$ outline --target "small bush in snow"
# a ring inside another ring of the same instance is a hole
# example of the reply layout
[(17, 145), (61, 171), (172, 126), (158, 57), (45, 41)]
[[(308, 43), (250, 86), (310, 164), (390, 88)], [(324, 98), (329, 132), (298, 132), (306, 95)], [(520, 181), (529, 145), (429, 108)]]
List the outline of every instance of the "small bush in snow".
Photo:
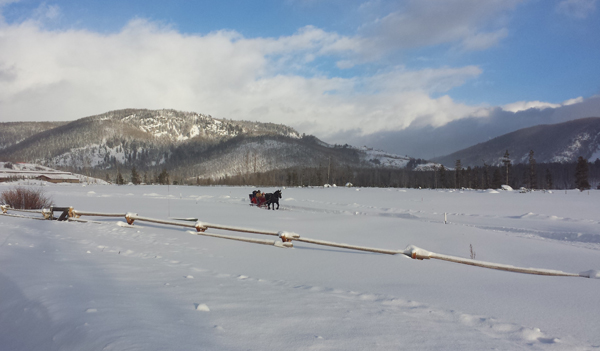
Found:
[(52, 200), (44, 194), (43, 189), (34, 189), (22, 187), (18, 187), (4, 191), (0, 196), (0, 201), (16, 209), (37, 209), (52, 207)]

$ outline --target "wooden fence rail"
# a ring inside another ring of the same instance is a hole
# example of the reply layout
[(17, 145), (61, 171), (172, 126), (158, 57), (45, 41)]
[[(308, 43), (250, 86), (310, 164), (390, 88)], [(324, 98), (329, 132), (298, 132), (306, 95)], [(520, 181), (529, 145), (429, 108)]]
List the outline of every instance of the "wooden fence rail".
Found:
[[(196, 232), (190, 231), (187, 233), (224, 239), (288, 248), (293, 247), (292, 241), (296, 241), (324, 246), (392, 255), (400, 254), (417, 260), (434, 259), (491, 269), (519, 273), (539, 275), (573, 277), (595, 278), (600, 279), (600, 270), (590, 270), (577, 274), (554, 270), (534, 268), (526, 268), (503, 264), (481, 261), (436, 253), (410, 245), (403, 250), (391, 250), (332, 242), (302, 237), (297, 233), (282, 231), (273, 231), (201, 222), (194, 218), (174, 220), (170, 219), (162, 219), (140, 216), (136, 213), (129, 212), (125, 213), (106, 213), (75, 210), (71, 207), (53, 207), (49, 209), (31, 210), (23, 210), (13, 209), (8, 206), (4, 205), (0, 207), (4, 215), (11, 211), (42, 214), (47, 219), (56, 219), (53, 215), (54, 211), (63, 212), (57, 220), (63, 220), (67, 217), (76, 221), (81, 216), (117, 217), (126, 219), (128, 225), (133, 226), (134, 221), (142, 221), (160, 224), (196, 229)], [(205, 232), (208, 228), (230, 231), (275, 236), (282, 240), (267, 240), (209, 233)]]

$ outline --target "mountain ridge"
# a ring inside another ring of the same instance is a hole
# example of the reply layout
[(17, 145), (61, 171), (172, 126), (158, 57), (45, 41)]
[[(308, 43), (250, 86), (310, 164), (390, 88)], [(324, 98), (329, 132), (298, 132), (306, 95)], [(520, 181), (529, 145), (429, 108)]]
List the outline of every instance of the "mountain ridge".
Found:
[(600, 156), (600, 117), (589, 117), (556, 124), (544, 124), (517, 130), (444, 156), (433, 158), (432, 161), (453, 167), (456, 161), (460, 159), (462, 166), (479, 166), (485, 163), (489, 165), (501, 165), (504, 154), (508, 150), (512, 163), (527, 163), (529, 158), (529, 153), (532, 149), (537, 163), (564, 163), (575, 162), (580, 155), (591, 162)]
[(19, 143), (33, 135), (69, 123), (67, 122), (6, 122), (0, 124), (3, 128), (0, 128), (0, 150), (4, 149), (11, 146)]
[(312, 136), (301, 135), (293, 128), (280, 124), (216, 119), (209, 115), (171, 110), (123, 109), (83, 118), (67, 123), (59, 123), (53, 128), (48, 128), (0, 150), (0, 159), (15, 162), (28, 162), (75, 171), (84, 169), (92, 173), (115, 173), (118, 169), (135, 167), (154, 172), (165, 167), (177, 173), (183, 178), (214, 178), (293, 167), (314, 167), (332, 163), (338, 167), (395, 168), (413, 167), (424, 161), (365, 148), (361, 149), (346, 145), (330, 145)]

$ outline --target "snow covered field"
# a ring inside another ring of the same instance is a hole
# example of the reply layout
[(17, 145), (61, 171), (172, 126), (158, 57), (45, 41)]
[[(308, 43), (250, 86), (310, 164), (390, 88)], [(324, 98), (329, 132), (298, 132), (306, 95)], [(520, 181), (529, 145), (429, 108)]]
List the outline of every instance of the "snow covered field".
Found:
[[(600, 348), (600, 280), (575, 277), (550, 277), (503, 272), (436, 260), (413, 260), (404, 256), (367, 253), (294, 242), (293, 250), (194, 235), (181, 228), (136, 221), (133, 229), (116, 225), (124, 219), (84, 217), (103, 224), (31, 220), (0, 215), (0, 350), (393, 350), (398, 349), (445, 350), (584, 350)], [(284, 189), (280, 211), (268, 211), (248, 206), (251, 187), (104, 186), (52, 185), (44, 188), (58, 206), (73, 206), (77, 211), (134, 212), (151, 218), (198, 217), (201, 221), (279, 231), (291, 231), (310, 238), (388, 249), (403, 249), (410, 244), (438, 253), (469, 258), (471, 244), (478, 260), (576, 273), (600, 268), (600, 192), (517, 193), (509, 192), (326, 188)], [(247, 237), (271, 239), (248, 233)], [(448, 213), (448, 224), (444, 224), (444, 213)], [(211, 229), (212, 233), (230, 233)]]

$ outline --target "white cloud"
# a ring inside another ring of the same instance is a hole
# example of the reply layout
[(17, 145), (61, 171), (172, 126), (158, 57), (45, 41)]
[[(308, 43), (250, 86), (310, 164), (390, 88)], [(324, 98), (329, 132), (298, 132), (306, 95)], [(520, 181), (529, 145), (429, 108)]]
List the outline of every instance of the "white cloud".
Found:
[(15, 3), (20, 1), (18, 0), (0, 0), (0, 27), (4, 25), (5, 25), (5, 21), (2, 10), (3, 7), (12, 3)]
[(496, 31), (487, 33), (482, 32), (480, 33), (476, 33), (470, 36), (467, 36), (462, 42), (462, 46), (464, 50), (473, 51), (478, 51), (487, 49), (496, 45), (500, 40), (504, 38), (508, 35), (508, 31), (505, 27)]
[[(482, 115), (456, 120), (437, 128), (415, 125), (400, 131), (383, 131), (368, 135), (358, 135), (352, 131), (340, 134), (332, 138), (332, 142), (359, 145), (367, 145), (395, 153), (409, 155), (414, 157), (429, 158), (445, 155), (489, 140), (495, 137), (521, 129), (542, 124), (554, 124), (597, 115), (600, 110), (600, 95), (584, 99), (579, 98), (565, 101), (560, 108), (532, 109), (515, 113), (505, 111), (500, 108), (481, 108)], [(580, 101), (573, 104), (567, 104), (576, 100)]]
[(596, 8), (596, 4), (597, 0), (563, 0), (558, 3), (556, 7), (557, 12), (568, 16), (581, 19), (586, 18), (589, 14), (594, 12)]
[(69, 120), (127, 107), (150, 108), (170, 108), (207, 113), (220, 118), (246, 119), (289, 124), (304, 132), (324, 137), (343, 130), (359, 130), (363, 133), (402, 129), (409, 125), (428, 123), (439, 125), (477, 112), (480, 108), (457, 103), (447, 96), (432, 98), (431, 94), (443, 93), (482, 73), (477, 66), (429, 69), (415, 71), (399, 68), (371, 76), (347, 78), (321, 76), (309, 63), (318, 57), (343, 54), (356, 48), (356, 39), (306, 26), (293, 35), (276, 38), (245, 38), (234, 31), (220, 31), (202, 35), (184, 35), (168, 27), (163, 27), (141, 19), (135, 19), (117, 33), (101, 34), (83, 30), (49, 31), (34, 21), (0, 27), (0, 115), (3, 121), (46, 120)]
[(562, 105), (563, 106), (567, 106), (572, 105), (583, 102), (584, 101), (583, 97), (579, 97), (571, 99), (570, 99), (563, 102)]
[(405, 2), (401, 2), (398, 9), (363, 26), (361, 32), (363, 36), (370, 39), (366, 48), (371, 55), (375, 52), (382, 53), (391, 49), (405, 49), (442, 44), (451, 44), (466, 50), (482, 50), (495, 45), (507, 35), (505, 14), (509, 11), (514, 9), (522, 0), (490, 0), (486, 1), (472, 0), (436, 0), (428, 1), (410, 0)]
[(318, 36), (321, 44), (325, 44), (320, 54), (342, 54), (342, 59), (337, 62), (337, 67), (341, 69), (351, 68), (364, 63), (375, 62), (391, 54), (416, 48), (443, 45), (464, 51), (481, 51), (495, 46), (509, 34), (507, 27), (508, 15), (517, 5), (526, 0), (410, 0), (390, 2), (375, 0), (371, 0), (362, 3), (356, 11), (362, 15), (364, 22), (354, 37), (342, 37), (307, 26), (307, 31)]
[(541, 110), (549, 108), (556, 108), (562, 106), (559, 104), (555, 104), (546, 102), (536, 101), (519, 101), (502, 106), (502, 110), (512, 112), (514, 113), (531, 109), (536, 109)]
[(57, 20), (60, 16), (61, 13), (59, 5), (49, 5), (46, 3), (42, 3), (35, 9), (33, 14), (33, 18), (41, 23)]
[(406, 70), (402, 68), (379, 74), (365, 80), (371, 91), (390, 91), (401, 92), (418, 90), (428, 93), (437, 93), (446, 92), (455, 87), (463, 85), (466, 80), (475, 78), (481, 74), (482, 70), (476, 66), (465, 66), (467, 67), (455, 68), (446, 67), (435, 69), (424, 69), (417, 71)]
[(0, 7), (13, 3), (19, 2), (21, 0), (0, 0)]
[(536, 101), (521, 101), (509, 104), (502, 106), (503, 110), (515, 113), (521, 111), (525, 111), (531, 109), (543, 110), (548, 108), (555, 109), (564, 106), (573, 105), (584, 101), (583, 97), (577, 97), (579, 98), (570, 99), (558, 104), (546, 102)]

